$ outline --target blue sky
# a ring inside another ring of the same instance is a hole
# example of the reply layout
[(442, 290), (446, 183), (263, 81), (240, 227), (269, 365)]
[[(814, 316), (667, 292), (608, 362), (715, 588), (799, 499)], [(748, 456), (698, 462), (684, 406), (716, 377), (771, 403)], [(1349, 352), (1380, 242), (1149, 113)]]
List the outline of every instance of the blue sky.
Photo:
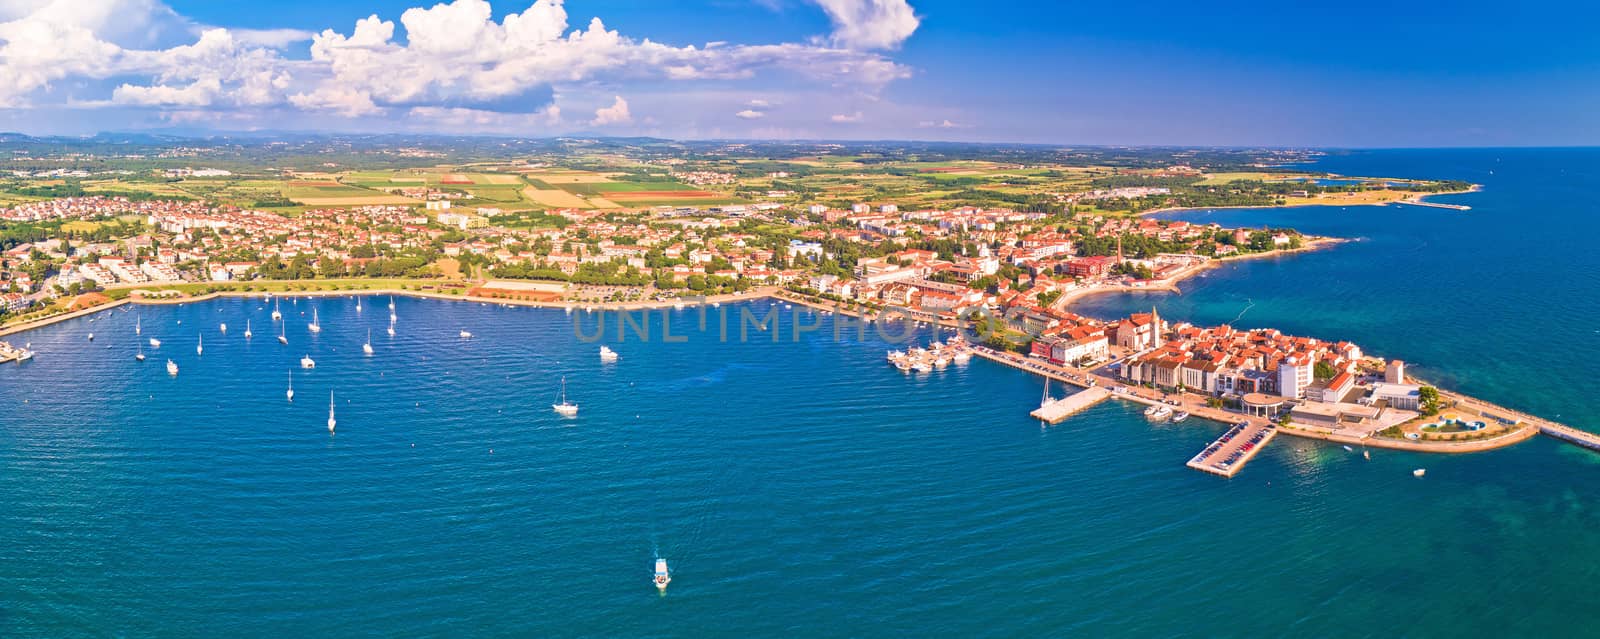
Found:
[(579, 134), (707, 138), (933, 139), (1092, 144), (1352, 146), (1600, 145), (1600, 39), (1589, 33), (1597, 11), (1584, 5), (1460, 3), (1448, 7), (1358, 1), (1329, 4), (1151, 2), (1097, 3), (919, 0), (455, 0), (447, 5), (417, 0), (283, 0), (249, 3), (184, 0), (0, 0), (0, 129), (71, 134), (132, 129), (390, 131), (546, 135)]

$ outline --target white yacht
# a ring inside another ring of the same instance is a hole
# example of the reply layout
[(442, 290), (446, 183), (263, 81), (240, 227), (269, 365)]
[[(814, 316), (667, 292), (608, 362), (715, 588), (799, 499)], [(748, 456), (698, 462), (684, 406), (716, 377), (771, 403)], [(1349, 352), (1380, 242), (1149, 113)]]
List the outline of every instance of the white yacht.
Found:
[(576, 415), (579, 409), (578, 405), (570, 403), (567, 398), (565, 377), (562, 377), (562, 388), (559, 403), (552, 405), (554, 411), (561, 415), (570, 417)]
[(93, 341), (94, 339), (94, 335), (91, 331), (91, 333), (88, 333), (87, 337), (88, 341)]
[(464, 329), (459, 332), (459, 337), (463, 339), (469, 339), (473, 337), (472, 333)]
[(320, 333), (322, 329), (316, 309), (313, 309), (313, 321), (307, 328), (313, 333)]
[(614, 362), (620, 359), (620, 356), (613, 350), (606, 346), (602, 345), (599, 350), (599, 357), (602, 362)]
[(1416, 477), (1420, 478), (1424, 476), (1426, 471), (1424, 468), (1418, 468), (1411, 473)]
[(327, 422), (328, 429), (332, 434), (335, 430), (336, 420), (335, 421), (334, 398), (333, 391), (330, 391), (330, 397), (329, 414)]
[(657, 558), (655, 564), (654, 582), (658, 590), (664, 591), (667, 587), (671, 580), (666, 560), (663, 558)]
[(251, 327), (250, 320), (247, 319), (247, 326), (245, 331), (243, 335), (247, 340), (253, 337), (253, 333)]
[(178, 366), (171, 360), (169, 359), (166, 364), (166, 369), (169, 375), (175, 376), (178, 374), (179, 370)]
[(279, 302), (275, 298), (274, 303), (274, 310), (272, 311), (271, 318), (274, 321), (282, 321), (282, 316), (281, 312), (279, 308)]
[(965, 364), (969, 362), (972, 356), (970, 351), (963, 350), (956, 353), (953, 357), (953, 362), (957, 364)]
[(308, 355), (304, 355), (300, 361), (300, 364), (303, 369), (314, 369), (316, 365), (314, 361)]
[(152, 348), (159, 348), (161, 345), (161, 340), (154, 338), (150, 338), (148, 341)]
[(371, 344), (371, 338), (370, 340), (371, 332), (369, 328), (369, 332), (367, 341), (363, 344), (362, 349), (365, 355), (370, 356), (374, 354), (374, 350)]

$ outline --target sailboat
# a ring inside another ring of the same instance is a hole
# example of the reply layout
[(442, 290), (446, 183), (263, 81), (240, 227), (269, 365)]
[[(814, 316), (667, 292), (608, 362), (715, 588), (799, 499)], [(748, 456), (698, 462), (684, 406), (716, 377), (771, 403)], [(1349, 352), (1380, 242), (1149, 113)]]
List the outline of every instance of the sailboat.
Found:
[(179, 370), (177, 365), (173, 361), (169, 359), (166, 364), (166, 369), (170, 376), (176, 376)]
[(614, 351), (606, 346), (602, 345), (599, 350), (599, 357), (602, 362), (615, 362), (621, 357)]
[(138, 343), (138, 351), (136, 354), (136, 361), (142, 362), (146, 360), (146, 357), (142, 351), (143, 345), (142, 343)]
[(369, 328), (369, 332), (367, 341), (363, 344), (362, 348), (364, 353), (369, 356), (373, 355), (374, 351), (372, 346), (370, 337), (371, 333)]
[(355, 309), (357, 313), (361, 313), (362, 311), (362, 305), (359, 297), (358, 296), (356, 305), (356, 309)]
[(395, 311), (396, 308), (393, 296), (392, 295), (389, 302), (390, 318), (390, 322), (393, 323), (397, 320), (397, 315)]
[(1426, 471), (1424, 468), (1418, 468), (1411, 472), (1416, 477), (1420, 478), (1424, 476)]
[(284, 332), (285, 329), (283, 325), (280, 325), (280, 336), (277, 338), (280, 343), (286, 345), (287, 343), (286, 335)]
[(224, 323), (220, 323), (220, 332), (226, 335), (227, 331), (227, 325), (224, 321)]
[(142, 316), (136, 316), (136, 336), (142, 335)]
[(279, 301), (275, 299), (274, 302), (274, 309), (271, 315), (272, 321), (279, 321), (283, 318), (279, 306)]
[(293, 373), (292, 375), (292, 369), (289, 374), (289, 379), (288, 388), (286, 394), (288, 401), (292, 402), (294, 395), (294, 391), (292, 385)]
[(203, 334), (201, 334), (197, 343), (197, 355), (203, 355)]
[(91, 333), (88, 333), (87, 337), (88, 341), (93, 341), (94, 339), (94, 335), (91, 331)]
[(666, 560), (663, 558), (657, 558), (655, 565), (654, 583), (659, 590), (664, 592), (671, 580)]
[(393, 321), (392, 319), (387, 329), (388, 335), (392, 337), (396, 334)]
[(313, 321), (307, 328), (313, 333), (318, 333), (322, 330), (316, 308), (313, 311)]
[(561, 394), (559, 403), (552, 405), (553, 409), (560, 415), (571, 417), (576, 415), (578, 411), (578, 405), (570, 403), (567, 398), (565, 377), (563, 377)]
[(330, 396), (329, 415), (327, 423), (328, 429), (332, 434), (335, 430), (336, 420), (335, 420), (334, 397), (333, 391), (330, 391)]
[(468, 331), (463, 329), (459, 333), (460, 338), (464, 339), (468, 339), (472, 338), (472, 333)]
[(155, 338), (151, 338), (148, 340), (152, 348), (159, 348), (161, 345), (161, 341)]
[(253, 333), (251, 327), (250, 320), (247, 319), (247, 327), (243, 335), (247, 339), (253, 338)]

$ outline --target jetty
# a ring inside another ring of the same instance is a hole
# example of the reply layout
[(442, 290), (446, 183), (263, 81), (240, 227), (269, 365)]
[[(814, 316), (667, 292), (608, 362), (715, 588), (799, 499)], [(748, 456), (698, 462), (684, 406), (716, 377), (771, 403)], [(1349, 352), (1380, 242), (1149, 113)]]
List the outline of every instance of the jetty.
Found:
[(1269, 423), (1258, 423), (1246, 421), (1236, 424), (1187, 462), (1188, 467), (1205, 472), (1231, 478), (1235, 475), (1267, 445), (1276, 435), (1277, 429)]
[(1393, 201), (1397, 204), (1403, 204), (1417, 206), (1438, 208), (1462, 211), (1466, 211), (1471, 210), (1471, 207), (1466, 205), (1443, 203), (1430, 202), (1422, 200), (1403, 200)]
[(1046, 399), (1040, 406), (1029, 414), (1033, 417), (1053, 425), (1086, 408), (1105, 400), (1111, 396), (1111, 392), (1103, 387), (1095, 386), (1058, 399)]

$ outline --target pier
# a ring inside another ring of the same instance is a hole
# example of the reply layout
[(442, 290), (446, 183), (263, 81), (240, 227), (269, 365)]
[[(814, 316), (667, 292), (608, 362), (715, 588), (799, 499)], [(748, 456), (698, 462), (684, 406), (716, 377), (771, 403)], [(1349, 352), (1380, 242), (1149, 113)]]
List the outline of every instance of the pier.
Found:
[(1395, 204), (1402, 204), (1426, 207), (1440, 208), (1453, 210), (1464, 211), (1471, 210), (1471, 207), (1466, 205), (1430, 202), (1419, 200), (1396, 200)]
[(1231, 428), (1186, 463), (1188, 467), (1205, 472), (1231, 478), (1237, 473), (1276, 436), (1277, 429), (1270, 424), (1241, 422)]
[(1111, 392), (1105, 388), (1096, 386), (1059, 399), (1051, 399), (1043, 402), (1039, 408), (1029, 413), (1031, 416), (1053, 425), (1086, 408), (1105, 400), (1111, 396)]

